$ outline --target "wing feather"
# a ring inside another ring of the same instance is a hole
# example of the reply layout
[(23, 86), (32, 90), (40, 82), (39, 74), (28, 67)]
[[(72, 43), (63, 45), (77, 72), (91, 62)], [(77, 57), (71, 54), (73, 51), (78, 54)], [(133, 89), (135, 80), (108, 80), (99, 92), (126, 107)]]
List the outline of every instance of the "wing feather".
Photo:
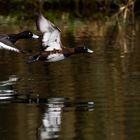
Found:
[(51, 22), (47, 19), (41, 14), (38, 16), (37, 22), (35, 23), (37, 23), (37, 27), (42, 33), (49, 32), (53, 32), (54, 30), (58, 30), (60, 32), (62, 31)]
[(20, 52), (19, 49), (17, 49), (8, 45), (4, 44), (5, 43), (0, 42), (0, 49), (4, 49), (16, 52), (20, 53), (18, 52)]
[(61, 49), (61, 43), (60, 36), (61, 32), (59, 28), (57, 27), (43, 16), (44, 15), (40, 14), (37, 20), (37, 27), (43, 34), (42, 42), (42, 46), (47, 47), (49, 48), (46, 49), (45, 50), (47, 51), (49, 49), (49, 51), (55, 49)]

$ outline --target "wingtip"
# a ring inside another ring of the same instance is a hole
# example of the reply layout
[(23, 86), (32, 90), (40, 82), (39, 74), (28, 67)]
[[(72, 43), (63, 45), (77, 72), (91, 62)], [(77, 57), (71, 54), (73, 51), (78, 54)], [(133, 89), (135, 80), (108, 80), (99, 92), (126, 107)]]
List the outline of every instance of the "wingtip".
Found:
[(46, 17), (41, 13), (43, 12), (39, 12), (39, 13), (36, 19), (36, 24), (37, 30), (41, 31), (42, 33), (49, 32), (50, 28), (54, 29), (55, 31), (55, 29), (59, 31), (60, 32), (62, 31), (54, 24)]

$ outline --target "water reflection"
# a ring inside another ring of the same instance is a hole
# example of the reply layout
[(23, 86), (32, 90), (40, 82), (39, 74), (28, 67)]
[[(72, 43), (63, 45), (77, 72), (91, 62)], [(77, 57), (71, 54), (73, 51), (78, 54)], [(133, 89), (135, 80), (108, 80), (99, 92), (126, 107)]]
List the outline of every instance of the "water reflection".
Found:
[(53, 138), (58, 138), (60, 134), (59, 133), (61, 128), (61, 124), (62, 110), (64, 106), (64, 100), (62, 100), (58, 98), (52, 98), (48, 100), (48, 106), (45, 110), (42, 120), (42, 125), (38, 130), (38, 134), (39, 140), (43, 140)]
[(9, 79), (5, 81), (0, 81), (0, 100), (10, 99), (14, 97), (12, 96), (16, 94), (14, 90), (14, 85), (19, 78), (15, 75), (11, 75), (10, 77), (9, 75)]
[[(65, 98), (57, 97), (55, 98), (49, 98), (48, 100), (47, 107), (43, 108), (44, 113), (43, 114), (42, 120), (42, 124), (40, 128), (38, 130), (38, 139), (41, 140), (56, 138), (58, 138), (60, 135), (61, 128), (62, 122), (63, 119), (61, 118), (63, 117), (62, 114), (64, 110), (66, 111), (70, 110), (68, 111), (75, 109), (73, 110), (88, 111), (93, 111), (94, 103), (95, 102), (79, 102), (75, 103)], [(41, 107), (42, 109), (42, 106)]]
[[(0, 138), (7, 140), (36, 140), (36, 132), (38, 132), (38, 139), (42, 140), (51, 138), (64, 139), (82, 139), (91, 140), (96, 139), (100, 140), (105, 139), (133, 139), (140, 140), (140, 131), (139, 127), (140, 119), (140, 93), (139, 95), (140, 87), (140, 42), (139, 38), (140, 34), (140, 23), (136, 23), (136, 32), (133, 27), (125, 27), (120, 25), (112, 26), (112, 23), (106, 24), (95, 24), (91, 22), (84, 28), (81, 26), (72, 26), (70, 30), (64, 26), (62, 39), (64, 43), (71, 47), (75, 47), (78, 44), (84, 43), (91, 48), (94, 48), (94, 54), (92, 57), (88, 58), (82, 55), (75, 56), (65, 61), (65, 60), (58, 63), (38, 63), (31, 65), (27, 65), (25, 62), (28, 56), (22, 55), (18, 56), (7, 52), (0, 51), (0, 75), (1, 79), (5, 79), (5, 76), (13, 74), (18, 75), (21, 77), (20, 81), (10, 82), (11, 85), (6, 86), (6, 92), (2, 89), (0, 93), (3, 95), (5, 94), (9, 94), (8, 89), (13, 96), (7, 103), (5, 98), (4, 101), (5, 105), (0, 99), (0, 122)], [(25, 46), (27, 49), (31, 49), (37, 52), (39, 44), (35, 44), (32, 42), (25, 42), (21, 41), (19, 46)], [(69, 99), (57, 98), (60, 99), (56, 101), (57, 96), (66, 97)], [(90, 99), (96, 102), (95, 110), (93, 102), (89, 102)], [(5, 82), (0, 82), (2, 86), (5, 85)], [(6, 28), (7, 32), (10, 29)], [(134, 37), (133, 32), (136, 33)], [(47, 98), (51, 96), (53, 98)], [(16, 86), (16, 91), (15, 88), (15, 82)]]

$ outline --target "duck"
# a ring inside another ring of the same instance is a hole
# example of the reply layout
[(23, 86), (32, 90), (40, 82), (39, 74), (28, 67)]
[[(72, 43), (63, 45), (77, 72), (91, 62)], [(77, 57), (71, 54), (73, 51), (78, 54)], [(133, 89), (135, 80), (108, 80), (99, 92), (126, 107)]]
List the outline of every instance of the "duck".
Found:
[(15, 34), (0, 34), (0, 49), (4, 49), (12, 51), (19, 53), (20, 51), (20, 50), (16, 48), (15, 44), (17, 40), (22, 39), (33, 39), (31, 38), (36, 39), (40, 38), (39, 37), (39, 36), (34, 34), (30, 31), (25, 31)]
[(37, 19), (36, 24), (37, 28), (43, 35), (42, 40), (42, 44), (43, 50), (42, 50), (31, 56), (29, 58), (27, 62), (28, 63), (32, 63), (37, 61), (54, 62), (62, 60), (72, 55), (82, 53), (93, 53), (93, 50), (90, 49), (85, 46), (81, 46), (73, 48), (64, 47), (61, 42), (61, 30), (49, 20), (42, 15), (42, 13), (40, 13)]

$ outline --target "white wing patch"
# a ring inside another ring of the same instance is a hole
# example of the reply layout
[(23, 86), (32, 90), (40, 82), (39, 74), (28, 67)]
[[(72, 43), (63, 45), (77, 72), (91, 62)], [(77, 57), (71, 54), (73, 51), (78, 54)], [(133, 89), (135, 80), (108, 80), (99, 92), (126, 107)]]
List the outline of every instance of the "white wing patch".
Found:
[(40, 15), (38, 21), (38, 25), (39, 29), (43, 34), (42, 42), (42, 46), (46, 47), (48, 48), (44, 50), (46, 51), (50, 51), (56, 49), (60, 50), (61, 48), (60, 32), (60, 30), (52, 23), (48, 20), (42, 15)]
[(42, 41), (42, 45), (45, 47), (48, 46), (46, 50), (49, 50), (50, 51), (55, 49), (60, 50), (61, 48), (60, 34), (59, 31), (56, 30), (51, 33), (49, 32), (44, 33)]
[(56, 30), (52, 31), (54, 32), (48, 32), (44, 33), (42, 41), (43, 44), (41, 45), (45, 46), (46, 44), (46, 47), (49, 43), (53, 42), (57, 42), (60, 43), (60, 32)]
[(13, 47), (7, 45), (1, 42), (0, 43), (0, 49), (4, 49), (17, 52), (19, 53), (20, 52), (19, 49), (17, 49)]

